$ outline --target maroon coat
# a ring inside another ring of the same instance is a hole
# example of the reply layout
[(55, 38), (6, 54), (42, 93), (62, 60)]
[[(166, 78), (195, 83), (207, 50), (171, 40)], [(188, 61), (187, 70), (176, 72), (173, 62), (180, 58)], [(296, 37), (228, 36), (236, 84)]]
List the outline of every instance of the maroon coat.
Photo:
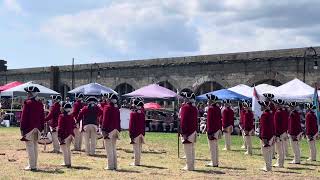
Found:
[(318, 134), (318, 129), (317, 118), (314, 112), (313, 111), (309, 111), (306, 115), (306, 120), (305, 124), (306, 128), (306, 135), (310, 136), (314, 136), (317, 132)]
[(66, 139), (69, 135), (70, 135), (74, 136), (74, 132), (75, 122), (72, 115), (64, 114), (60, 114), (58, 120), (58, 137), (62, 140)]
[(243, 119), (244, 117), (244, 122), (242, 123), (244, 123), (243, 127), (245, 131), (250, 131), (254, 129), (254, 115), (252, 111), (250, 110), (246, 111), (245, 111), (244, 115)]
[(104, 106), (103, 110), (102, 125), (102, 130), (108, 133), (109, 133), (115, 129), (118, 129), (116, 130), (120, 131), (120, 112), (118, 107), (115, 107), (113, 103), (111, 103), (109, 104)]
[(182, 135), (189, 136), (196, 131), (197, 131), (198, 125), (198, 112), (197, 108), (190, 103), (186, 103), (182, 105), (180, 112), (180, 124), (181, 130), (180, 132)]
[(218, 131), (219, 130), (221, 130), (221, 123), (222, 125), (221, 118), (221, 111), (219, 107), (215, 104), (213, 104), (209, 106), (207, 112), (207, 119), (206, 126), (208, 135), (212, 135)]
[(59, 102), (55, 102), (50, 108), (50, 110), (49, 114), (45, 117), (45, 121), (49, 121), (49, 125), (54, 128), (56, 128), (58, 125), (58, 120), (59, 116), (61, 113), (60, 107), (61, 107), (60, 103)]
[(234, 124), (234, 112), (230, 107), (226, 107), (226, 109), (225, 107), (222, 113), (222, 127), (225, 128), (230, 127), (228, 126), (233, 126)]
[(240, 114), (240, 118), (239, 125), (242, 127), (240, 128), (244, 128), (244, 123), (245, 115), (246, 111), (242, 108), (241, 107)]
[(77, 118), (77, 121), (80, 121), (82, 118), (82, 122), (83, 126), (90, 124), (93, 124), (98, 126), (99, 119), (102, 114), (102, 110), (97, 106), (90, 107), (88, 106), (84, 106), (81, 110)]
[(274, 127), (273, 123), (272, 112), (268, 110), (264, 111), (260, 118), (260, 125), (259, 123), (260, 128), (260, 132), (259, 136), (261, 140), (265, 140), (265, 139), (269, 141), (275, 134), (274, 131)]
[(289, 118), (289, 124), (288, 133), (293, 136), (295, 136), (299, 135), (302, 131), (300, 116), (300, 113), (295, 110), (291, 112)]
[(144, 137), (145, 133), (145, 115), (143, 111), (139, 110), (139, 113), (137, 110), (133, 110), (130, 114), (129, 129), (129, 134), (131, 139), (133, 139), (140, 135), (141, 133)]
[(274, 114), (274, 126), (275, 134), (277, 137), (281, 137), (279, 136), (287, 131), (287, 128), (288, 124), (287, 126), (288, 120), (287, 122), (288, 117), (287, 116), (287, 112), (281, 108), (281, 109), (279, 108)]
[[(77, 118), (81, 110), (85, 105), (84, 103), (83, 103), (79, 100), (78, 100), (74, 103), (73, 107), (72, 114), (74, 118)], [(78, 121), (77, 122), (78, 124), (81, 119)]]
[(24, 104), (21, 117), (20, 126), (22, 136), (24, 136), (28, 133), (35, 128), (36, 128), (40, 131), (42, 131), (44, 127), (44, 112), (43, 105), (40, 101), (33, 99), (29, 99), (24, 102)]

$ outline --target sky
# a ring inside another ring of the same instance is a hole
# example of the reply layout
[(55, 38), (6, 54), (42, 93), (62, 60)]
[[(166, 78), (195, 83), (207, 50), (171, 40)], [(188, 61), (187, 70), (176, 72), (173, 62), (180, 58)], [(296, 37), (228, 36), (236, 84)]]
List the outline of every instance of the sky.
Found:
[(6, 60), (9, 69), (46, 66), (65, 65), (71, 64), (74, 57), (76, 64), (168, 57), (239, 52), (314, 46), (318, 46), (320, 41), (320, 1), (316, 0), (200, 0), (71, 0), (62, 1), (42, 0), (0, 0), (0, 59)]

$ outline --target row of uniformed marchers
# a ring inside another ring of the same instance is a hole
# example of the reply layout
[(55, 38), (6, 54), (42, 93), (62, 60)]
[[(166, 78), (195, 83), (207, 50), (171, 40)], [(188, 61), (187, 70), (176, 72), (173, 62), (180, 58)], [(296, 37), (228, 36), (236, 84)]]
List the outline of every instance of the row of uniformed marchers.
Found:
[[(98, 106), (98, 99), (94, 97), (90, 97), (86, 99), (86, 105), (83, 101), (83, 94), (76, 94), (76, 101), (73, 106), (67, 102), (61, 102), (61, 96), (58, 95), (52, 96), (53, 104), (48, 115), (45, 117), (43, 105), (37, 98), (39, 91), (38, 87), (30, 86), (25, 89), (28, 98), (23, 105), (22, 115), (20, 128), (22, 137), (21, 140), (25, 142), (29, 160), (29, 164), (24, 170), (37, 170), (38, 148), (38, 141), (44, 128), (45, 121), (49, 123), (52, 134), (53, 150), (54, 153), (59, 153), (61, 148), (64, 159), (62, 166), (71, 167), (71, 154), (70, 145), (74, 139), (74, 146), (75, 150), (81, 150), (82, 137), (84, 137), (85, 149), (86, 155), (94, 155), (95, 153), (98, 127), (101, 127), (102, 133), (104, 140), (104, 144), (108, 160), (106, 169), (113, 170), (117, 170), (117, 161), (116, 142), (119, 138), (120, 126), (120, 112), (117, 104), (118, 96), (112, 93), (103, 94), (103, 100)], [(142, 144), (144, 143), (145, 127), (145, 118), (142, 99), (138, 98), (132, 101), (132, 111), (130, 115), (129, 131), (134, 153), (134, 161), (131, 165), (139, 166), (142, 149)]]
[[(61, 96), (52, 96), (53, 104), (48, 115), (45, 117), (43, 106), (41, 102), (36, 99), (39, 89), (36, 87), (31, 86), (25, 89), (27, 93), (28, 97), (23, 107), (21, 125), (22, 141), (25, 141), (29, 159), (29, 166), (25, 169), (30, 170), (37, 170), (38, 145), (38, 141), (45, 122), (49, 122), (52, 133), (53, 148), (53, 152), (59, 152), (61, 147), (64, 158), (64, 165), (71, 168), (71, 155), (70, 146), (72, 141), (74, 141), (74, 150), (81, 150), (82, 138), (84, 136), (85, 150), (88, 155), (94, 155), (97, 137), (98, 126), (101, 129), (107, 154), (108, 161), (106, 169), (117, 170), (117, 161), (116, 142), (119, 138), (120, 126), (120, 113), (117, 104), (117, 96), (111, 93), (103, 94), (103, 100), (98, 106), (98, 100), (94, 97), (90, 97), (86, 99), (86, 103), (84, 103), (82, 94), (76, 94), (76, 101), (73, 106), (65, 102), (61, 103)], [(292, 148), (294, 153), (294, 159), (291, 163), (300, 164), (300, 155), (299, 142), (302, 137), (302, 130), (300, 122), (300, 115), (296, 109), (298, 103), (289, 103), (290, 110), (286, 109), (288, 104), (281, 100), (273, 100), (273, 94), (265, 94), (266, 101), (261, 102), (263, 113), (260, 119), (260, 136), (263, 156), (266, 164), (264, 171), (270, 171), (272, 166), (272, 159), (275, 151), (274, 146), (278, 157), (275, 167), (284, 167), (284, 158), (287, 154), (288, 142), (290, 136)], [(206, 128), (211, 157), (211, 161), (207, 166), (218, 167), (219, 163), (218, 156), (218, 141), (224, 133), (225, 140), (225, 146), (224, 150), (231, 150), (231, 132), (233, 131), (234, 119), (234, 113), (229, 100), (222, 101), (224, 105), (221, 109), (217, 103), (218, 97), (211, 95), (207, 95), (208, 103), (205, 110), (207, 115)], [(195, 146), (197, 134), (198, 120), (198, 111), (194, 104), (195, 100), (195, 95), (190, 89), (179, 93), (185, 99), (179, 111), (180, 125), (180, 133), (187, 161), (184, 170), (194, 170), (195, 154)], [(145, 133), (145, 114), (143, 106), (143, 99), (137, 98), (132, 101), (132, 110), (130, 114), (129, 128), (130, 142), (133, 146), (134, 157), (134, 161), (131, 165), (139, 166)], [(240, 125), (243, 133), (244, 141), (244, 148), (246, 148), (246, 154), (252, 155), (252, 144), (251, 139), (254, 134), (254, 117), (251, 108), (251, 103), (243, 101), (240, 116)], [(307, 104), (308, 112), (306, 116), (306, 133), (310, 148), (310, 156), (309, 160), (316, 161), (316, 151), (315, 140), (317, 135), (318, 129), (313, 105)]]

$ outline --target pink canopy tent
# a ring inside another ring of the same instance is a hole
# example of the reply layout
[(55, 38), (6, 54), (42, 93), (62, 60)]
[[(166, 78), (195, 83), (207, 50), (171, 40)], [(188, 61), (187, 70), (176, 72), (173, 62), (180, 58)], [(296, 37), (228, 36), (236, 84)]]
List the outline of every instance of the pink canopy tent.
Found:
[(172, 99), (177, 97), (177, 93), (168, 89), (158, 85), (159, 84), (152, 84), (145, 86), (130, 93), (124, 95), (122, 96), (131, 97), (139, 97), (153, 99)]
[(2, 86), (0, 86), (0, 91), (3, 91), (17, 86), (22, 84), (24, 83), (17, 81), (13, 81), (15, 82), (11, 82)]

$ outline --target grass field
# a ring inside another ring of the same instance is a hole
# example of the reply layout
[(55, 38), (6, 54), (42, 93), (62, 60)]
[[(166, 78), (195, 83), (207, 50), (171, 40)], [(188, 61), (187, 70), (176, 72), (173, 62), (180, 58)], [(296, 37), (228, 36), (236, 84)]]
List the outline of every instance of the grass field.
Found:
[[(118, 155), (119, 171), (110, 171), (104, 170), (106, 163), (106, 157), (104, 149), (102, 149), (102, 140), (98, 142), (97, 156), (93, 157), (86, 156), (83, 152), (73, 152), (72, 159), (73, 168), (69, 169), (60, 166), (63, 160), (62, 154), (52, 154), (47, 152), (43, 152), (43, 146), (39, 146), (41, 151), (39, 154), (39, 171), (35, 172), (31, 172), (22, 170), (27, 164), (27, 156), (24, 143), (19, 141), (20, 135), (18, 128), (0, 128), (0, 179), (111, 179), (211, 179), (215, 178), (228, 179), (281, 179), (320, 179), (320, 162), (307, 162), (308, 150), (307, 142), (304, 139), (301, 144), (302, 150), (302, 165), (289, 165), (288, 162), (292, 160), (292, 155), (287, 159), (285, 164), (285, 168), (274, 168), (272, 172), (263, 172), (259, 170), (263, 165), (258, 138), (254, 138), (254, 156), (246, 156), (241, 148), (242, 140), (241, 136), (232, 136), (232, 151), (226, 152), (222, 150), (224, 141), (222, 139), (219, 146), (220, 154), (220, 167), (216, 168), (204, 167), (210, 158), (206, 135), (200, 135), (196, 147), (196, 170), (192, 172), (187, 172), (180, 170), (184, 166), (185, 160), (177, 158), (177, 135), (172, 133), (146, 133), (146, 143), (143, 147), (142, 166), (138, 167), (128, 166), (132, 161), (132, 147), (129, 143), (129, 138), (127, 132), (121, 132), (121, 139), (118, 144)], [(180, 153), (183, 157), (183, 150), (180, 145)], [(53, 150), (51, 146), (48, 146), (47, 151)], [(320, 149), (318, 143), (316, 148)]]

